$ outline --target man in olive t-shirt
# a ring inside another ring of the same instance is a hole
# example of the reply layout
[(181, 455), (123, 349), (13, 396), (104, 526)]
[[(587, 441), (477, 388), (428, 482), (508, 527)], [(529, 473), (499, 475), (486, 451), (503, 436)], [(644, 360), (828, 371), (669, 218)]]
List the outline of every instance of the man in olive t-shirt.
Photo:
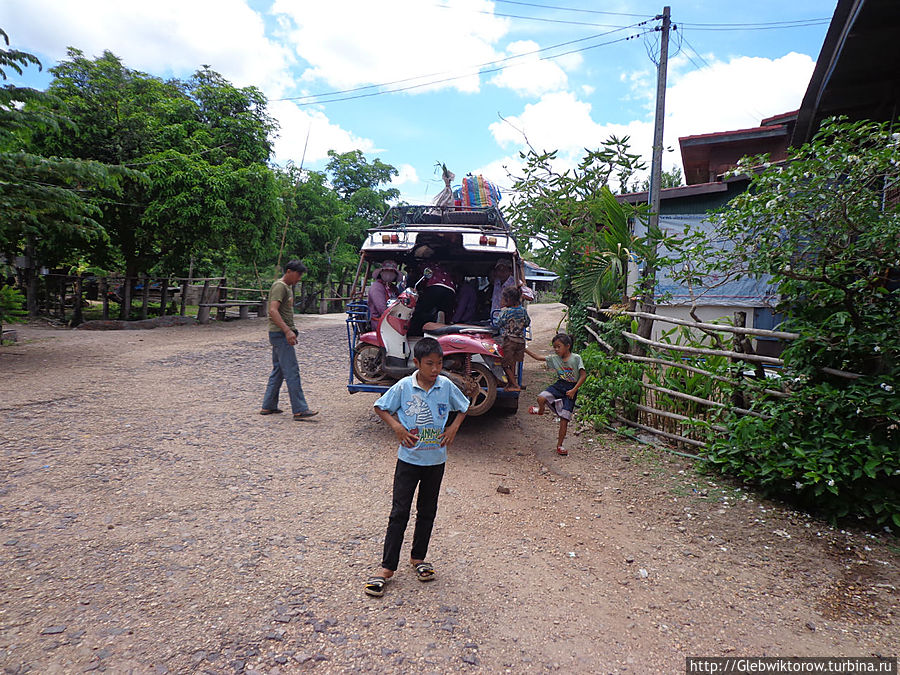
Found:
[(273, 369), (269, 377), (260, 414), (266, 415), (283, 412), (277, 407), (282, 382), (286, 381), (288, 388), (294, 420), (301, 421), (314, 417), (318, 412), (310, 409), (305, 399), (301, 383), (298, 364), (294, 347), (297, 343), (297, 331), (294, 326), (292, 287), (299, 282), (306, 270), (305, 264), (298, 260), (292, 260), (286, 264), (283, 277), (273, 283), (269, 293), (268, 304), (268, 318), (269, 341), (272, 346), (272, 355)]

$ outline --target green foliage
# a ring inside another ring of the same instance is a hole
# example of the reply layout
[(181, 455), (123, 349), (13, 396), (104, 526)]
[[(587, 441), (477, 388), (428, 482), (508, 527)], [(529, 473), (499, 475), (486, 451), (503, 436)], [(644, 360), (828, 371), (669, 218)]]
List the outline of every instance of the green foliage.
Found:
[(14, 323), (21, 322), (26, 314), (23, 308), (25, 300), (24, 296), (17, 290), (10, 286), (4, 286), (0, 288), (0, 329), (4, 323)]
[(302, 171), (292, 164), (277, 173), (285, 222), (282, 228), (284, 237), (283, 249), (285, 253), (283, 259), (302, 258), (309, 270), (306, 278), (324, 283), (332, 271), (355, 267), (358, 260), (358, 248), (355, 242), (348, 242), (349, 228), (347, 217), (347, 206), (340, 199), (337, 193), (329, 187), (324, 172)]
[[(669, 170), (663, 170), (661, 173), (661, 189), (664, 189), (678, 187), (683, 185), (683, 176), (681, 168), (676, 166)], [(641, 183), (641, 191), (650, 191), (650, 179), (648, 178)]]
[(587, 326), (593, 327), (590, 321), (590, 316), (588, 311), (589, 305), (576, 299), (568, 305), (566, 312), (566, 327), (565, 331), (573, 340), (573, 347), (590, 344), (594, 339), (587, 330)]
[(712, 464), (782, 497), (794, 499), (834, 517), (859, 516), (884, 524), (900, 525), (900, 429), (896, 391), (866, 380), (838, 386), (824, 382), (803, 386), (788, 399), (767, 404), (765, 408), (771, 419), (735, 416), (726, 421), (731, 438), (715, 440), (705, 454)]
[(77, 135), (50, 128), (32, 138), (34, 148), (43, 155), (65, 155), (112, 164), (125, 164), (143, 173), (128, 176), (120, 190), (94, 189), (90, 196), (101, 212), (99, 219), (110, 245), (89, 251), (95, 263), (110, 267), (124, 266), (126, 275), (133, 276), (162, 264), (175, 272), (186, 272), (191, 259), (208, 259), (216, 272), (234, 259), (251, 264), (270, 252), (276, 223), (280, 220), (275, 179), (266, 165), (271, 149), (269, 137), (277, 127), (266, 112), (264, 96), (254, 87), (237, 89), (207, 67), (185, 82), (165, 81), (128, 68), (110, 51), (93, 60), (70, 48), (67, 59), (51, 70), (55, 77), (48, 88), (56, 103), (77, 126)]
[(641, 249), (641, 242), (634, 239), (628, 220), (634, 213), (620, 204), (607, 186), (602, 186), (598, 197), (584, 206), (590, 210), (596, 229), (594, 236), (584, 238), (594, 240), (585, 245), (583, 256), (572, 281), (573, 286), (581, 299), (602, 306), (614, 301), (627, 302), (627, 277), (629, 263), (634, 260), (634, 248)]
[[(628, 204), (619, 204), (608, 187), (613, 181), (626, 190), (636, 171), (644, 167), (639, 157), (628, 151), (628, 138), (610, 137), (599, 150), (588, 151), (575, 169), (560, 171), (554, 168), (557, 158), (557, 151), (538, 153), (532, 149), (520, 155), (524, 163), (523, 176), (513, 178), (517, 198), (508, 211), (519, 241), (526, 247), (531, 247), (536, 261), (560, 274), (562, 301), (571, 305), (577, 297), (586, 302), (602, 302), (620, 300), (624, 293), (624, 275), (628, 259), (635, 251), (635, 242), (630, 233), (629, 219), (646, 217), (646, 206), (635, 207)], [(577, 292), (573, 286), (574, 278), (579, 278)], [(541, 242), (539, 247), (533, 247), (533, 241)]]
[[(802, 335), (782, 353), (793, 396), (767, 404), (772, 420), (736, 417), (728, 422), (731, 438), (714, 442), (708, 455), (718, 466), (784, 494), (796, 494), (835, 516), (855, 514), (885, 522), (900, 520), (898, 501), (900, 401), (900, 331), (896, 330), (900, 307), (900, 209), (884, 195), (896, 189), (900, 159), (900, 137), (885, 123), (827, 121), (812, 142), (792, 151), (786, 163), (771, 165), (764, 156), (743, 160), (736, 171), (751, 175), (751, 186), (722, 212), (715, 232), (709, 238), (690, 231), (682, 242), (682, 280), (689, 281), (716, 275), (721, 279), (766, 274), (778, 288), (786, 328)], [(838, 377), (822, 369), (850, 370), (863, 376), (854, 380)]]
[(622, 360), (605, 352), (596, 344), (590, 344), (580, 353), (588, 376), (579, 393), (580, 417), (599, 427), (610, 423), (617, 414), (633, 419), (635, 412), (633, 405), (641, 400), (642, 365)]
[[(64, 153), (49, 157), (36, 153), (29, 147), (33, 134), (44, 132), (73, 135), (72, 123), (49, 108), (57, 101), (53, 96), (28, 88), (6, 85), (0, 89), (0, 252), (11, 257), (19, 252), (27, 239), (37, 242), (42, 259), (52, 266), (67, 258), (71, 249), (90, 242), (104, 242), (107, 235), (99, 223), (102, 211), (86, 198), (86, 188), (102, 188), (114, 192), (118, 189), (120, 178), (130, 173), (122, 168), (110, 167), (100, 162), (72, 159)], [(12, 49), (0, 49), (0, 75), (5, 80), (7, 67), (21, 74), (28, 65), (41, 65), (34, 55)], [(9, 43), (5, 32), (0, 31), (5, 42)]]

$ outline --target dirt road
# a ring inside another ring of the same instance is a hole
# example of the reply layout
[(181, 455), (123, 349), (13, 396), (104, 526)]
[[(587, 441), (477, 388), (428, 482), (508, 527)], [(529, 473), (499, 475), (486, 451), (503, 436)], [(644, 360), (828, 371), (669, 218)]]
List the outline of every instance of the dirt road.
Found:
[[(605, 433), (570, 437), (568, 458), (556, 457), (554, 420), (524, 414), (467, 419), (450, 454), (430, 556), (439, 578), (421, 584), (403, 567), (379, 600), (363, 595), (362, 582), (379, 561), (396, 453), (393, 436), (371, 412), (372, 394), (346, 394), (347, 362), (343, 315), (299, 316), (301, 373), (309, 402), (322, 413), (315, 423), (257, 414), (270, 362), (263, 321), (102, 333), (25, 327), (18, 332), (24, 343), (0, 349), (0, 659), (5, 673), (111, 673), (476, 672), (683, 673), (685, 655), (897, 655), (900, 546), (894, 537), (839, 530), (695, 473), (689, 462)], [(559, 320), (560, 305), (532, 306), (538, 347), (547, 344)], [(549, 378), (537, 365), (527, 364), (528, 401)]]

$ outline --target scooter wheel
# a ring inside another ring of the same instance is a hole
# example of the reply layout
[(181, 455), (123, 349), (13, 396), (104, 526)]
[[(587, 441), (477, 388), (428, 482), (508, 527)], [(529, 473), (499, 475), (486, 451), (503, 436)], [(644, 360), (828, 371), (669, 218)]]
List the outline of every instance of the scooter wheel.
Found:
[(469, 375), (475, 382), (478, 386), (478, 392), (470, 399), (471, 403), (466, 416), (478, 416), (487, 412), (494, 404), (497, 398), (497, 383), (496, 379), (490, 370), (482, 364), (476, 363), (472, 363)]
[(353, 362), (353, 368), (357, 378), (365, 384), (377, 384), (383, 380), (385, 376), (384, 365), (384, 353), (381, 348), (371, 344), (363, 344), (356, 347)]

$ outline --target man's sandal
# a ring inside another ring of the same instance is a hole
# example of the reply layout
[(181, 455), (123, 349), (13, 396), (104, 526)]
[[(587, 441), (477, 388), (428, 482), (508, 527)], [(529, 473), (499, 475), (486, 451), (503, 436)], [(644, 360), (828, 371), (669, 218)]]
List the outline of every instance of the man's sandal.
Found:
[(304, 421), (309, 419), (313, 417), (318, 414), (318, 411), (308, 409), (308, 410), (298, 413), (293, 413), (293, 421)]
[(375, 597), (380, 597), (384, 595), (384, 589), (387, 582), (387, 578), (380, 576), (371, 576), (365, 583), (364, 591), (367, 595)]
[(427, 562), (421, 562), (413, 565), (415, 571), (416, 577), (419, 581), (425, 582), (434, 580), (435, 576), (435, 571), (432, 565)]
[(274, 409), (261, 409), (260, 411), (260, 415), (268, 415), (281, 413), (284, 411), (283, 410), (276, 408)]
[(567, 456), (568, 454), (567, 450), (562, 446), (558, 446), (556, 449), (557, 454), (561, 455), (562, 456)]
[(532, 406), (528, 408), (528, 413), (534, 415), (540, 415), (542, 414), (538, 406)]

